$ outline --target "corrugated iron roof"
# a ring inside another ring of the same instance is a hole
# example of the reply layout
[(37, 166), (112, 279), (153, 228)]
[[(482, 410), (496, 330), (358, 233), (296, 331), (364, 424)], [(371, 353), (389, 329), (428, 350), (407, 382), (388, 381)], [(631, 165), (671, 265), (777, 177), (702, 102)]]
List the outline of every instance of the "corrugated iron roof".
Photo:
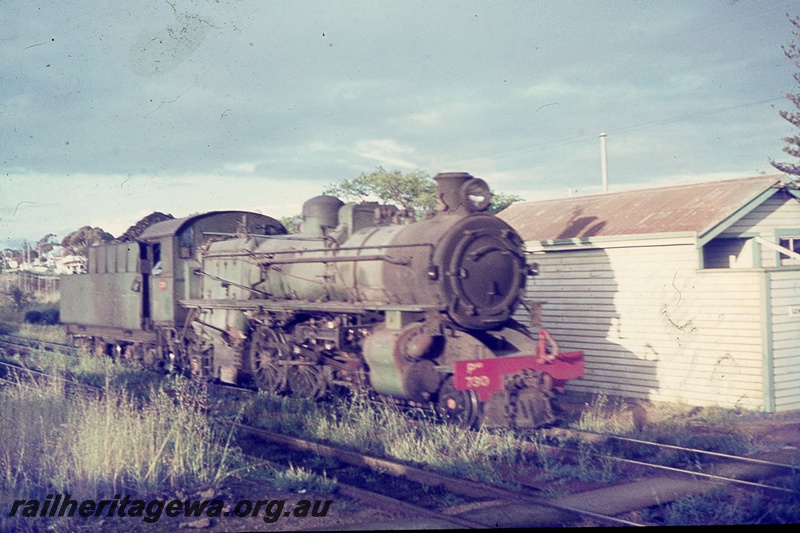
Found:
[(516, 202), (497, 215), (518, 231), (524, 241), (543, 241), (560, 239), (686, 232), (706, 233), (772, 187), (782, 185), (779, 174), (755, 177), (582, 196), (540, 201)]

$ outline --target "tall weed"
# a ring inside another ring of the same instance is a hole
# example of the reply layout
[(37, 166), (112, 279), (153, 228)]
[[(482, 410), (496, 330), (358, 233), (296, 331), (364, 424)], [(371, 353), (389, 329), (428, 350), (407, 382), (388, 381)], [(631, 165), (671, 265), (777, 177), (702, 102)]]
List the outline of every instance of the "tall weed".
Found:
[(45, 384), (22, 384), (18, 387), (6, 386), (0, 388), (0, 401), (3, 405), (1, 423), (6, 434), (15, 438), (0, 439), (0, 489), (7, 494), (37, 497), (55, 490), (91, 496), (125, 491), (141, 494), (182, 487), (217, 485), (237, 466), (237, 450), (227, 445), (228, 433), (212, 425), (205, 414), (202, 391), (193, 390), (191, 384), (179, 385), (176, 394), (169, 395), (162, 390), (153, 390), (147, 404), (107, 387), (102, 400), (75, 392), (65, 395), (63, 382), (52, 381)]
[(502, 483), (497, 463), (512, 464), (519, 456), (523, 444), (508, 433), (491, 433), (487, 431), (469, 431), (447, 424), (438, 423), (432, 413), (420, 412), (413, 418), (393, 405), (373, 402), (361, 395), (339, 403), (335, 408), (297, 399), (273, 396), (261, 393), (255, 402), (247, 409), (245, 417), (248, 422), (272, 430), (332, 443), (346, 448), (395, 459), (410, 464), (429, 466), (443, 472), (481, 481)]

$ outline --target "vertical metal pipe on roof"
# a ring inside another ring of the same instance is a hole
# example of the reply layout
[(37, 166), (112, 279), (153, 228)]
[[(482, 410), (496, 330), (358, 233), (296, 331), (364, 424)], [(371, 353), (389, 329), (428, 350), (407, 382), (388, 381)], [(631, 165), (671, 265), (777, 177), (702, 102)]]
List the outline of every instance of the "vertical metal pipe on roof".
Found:
[(601, 153), (601, 161), (602, 183), (602, 188), (603, 192), (608, 192), (608, 182), (607, 159), (607, 155), (606, 138), (607, 134), (604, 131), (599, 134), (600, 139)]

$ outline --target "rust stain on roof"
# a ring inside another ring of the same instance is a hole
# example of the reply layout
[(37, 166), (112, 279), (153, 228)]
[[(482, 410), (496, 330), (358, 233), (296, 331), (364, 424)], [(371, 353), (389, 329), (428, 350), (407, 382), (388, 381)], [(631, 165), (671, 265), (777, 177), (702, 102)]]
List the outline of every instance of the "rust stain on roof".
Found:
[(518, 231), (524, 241), (544, 241), (561, 239), (685, 232), (696, 232), (701, 235), (714, 227), (770, 188), (782, 185), (779, 174), (736, 179), (566, 198), (560, 199), (514, 203), (497, 215)]

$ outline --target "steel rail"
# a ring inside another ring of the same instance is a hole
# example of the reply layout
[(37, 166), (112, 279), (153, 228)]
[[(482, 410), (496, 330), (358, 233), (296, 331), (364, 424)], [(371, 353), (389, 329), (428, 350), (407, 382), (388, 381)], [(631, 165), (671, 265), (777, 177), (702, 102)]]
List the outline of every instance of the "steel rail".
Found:
[(800, 492), (790, 489), (769, 485), (713, 474), (683, 469), (628, 459), (601, 454), (589, 454), (593, 457), (598, 458), (603, 458), (634, 465), (663, 470), (691, 476), (703, 477), (727, 483), (738, 484), (792, 494), (800, 494)]
[(31, 349), (38, 349), (48, 351), (62, 350), (69, 352), (74, 352), (77, 348), (73, 345), (44, 341), (14, 335), (4, 334), (0, 336), (0, 345), (4, 345), (12, 347)]
[(49, 375), (42, 371), (22, 366), (17, 364), (4, 361), (0, 361), (0, 365), (2, 365), (19, 371), (23, 371), (43, 377), (50, 377), (65, 381), (68, 381), (65, 377)]
[(641, 524), (569, 506), (561, 505), (524, 494), (463, 479), (453, 478), (429, 471), (396, 462), (338, 448), (300, 438), (286, 436), (262, 429), (240, 424), (236, 424), (240, 429), (269, 441), (288, 446), (301, 451), (308, 451), (320, 456), (334, 457), (349, 464), (360, 467), (366, 467), (387, 474), (407, 479), (430, 486), (440, 486), (457, 493), (474, 497), (499, 497), (512, 503), (525, 503), (531, 505), (537, 505), (584, 516), (616, 525), (642, 527)]
[(12, 381), (7, 379), (3, 377), (0, 377), (0, 381), (2, 381), (11, 385), (17, 386), (17, 387), (33, 391), (37, 391), (38, 389), (29, 386), (22, 383), (18, 381)]
[[(337, 480), (336, 483), (337, 491), (343, 495), (380, 504), (382, 509), (388, 506), (400, 511), (418, 514), (445, 521), (464, 528), (477, 529), (486, 529), (491, 526), (454, 516), (450, 516), (446, 513), (419, 506), (376, 492), (354, 486)], [(247, 454), (245, 457), (258, 461), (258, 465), (265, 465), (272, 469), (279, 470), (285, 468), (285, 465), (266, 459), (257, 455)]]
[(429, 509), (415, 505), (378, 493), (346, 484), (337, 481), (337, 487), (341, 493), (351, 497), (368, 500), (372, 500), (377, 502), (384, 506), (390, 506), (402, 511), (425, 515), (431, 518), (442, 520), (453, 524), (463, 528), (478, 529), (488, 529), (492, 526)]
[(545, 430), (544, 434), (548, 437), (551, 433), (555, 436), (559, 436), (570, 435), (576, 437), (583, 435), (587, 435), (599, 439), (594, 442), (601, 442), (604, 440), (615, 440), (664, 448), (706, 455), (743, 462), (792, 470), (800, 470), (800, 464), (795, 465), (764, 460), (750, 457), (733, 455), (724, 453), (692, 448), (625, 437), (580, 430), (575, 430), (559, 428), (555, 431), (549, 430)]
[(607, 438), (622, 441), (655, 446), (665, 448), (707, 455), (750, 463), (774, 467), (792, 469), (800, 469), (800, 465), (791, 465), (783, 463), (779, 463), (748, 457), (738, 456), (717, 452), (688, 448), (680, 446), (661, 443), (656, 443), (627, 437), (613, 436)]
[[(599, 453), (591, 453), (587, 454), (593, 458), (608, 459), (618, 462), (660, 470), (668, 471), (684, 475), (707, 478), (729, 483), (793, 494), (800, 494), (800, 492), (790, 489), (725, 476), (661, 465)], [(572, 433), (576, 435), (585, 434), (606, 439), (612, 439), (689, 452), (713, 456), (735, 461), (774, 468), (787, 469), (794, 471), (799, 470), (800, 466), (789, 465), (751, 458), (696, 449), (629, 438), (583, 431), (567, 430), (561, 429), (558, 433)], [(579, 453), (578, 451), (567, 448), (547, 446), (558, 453)]]

